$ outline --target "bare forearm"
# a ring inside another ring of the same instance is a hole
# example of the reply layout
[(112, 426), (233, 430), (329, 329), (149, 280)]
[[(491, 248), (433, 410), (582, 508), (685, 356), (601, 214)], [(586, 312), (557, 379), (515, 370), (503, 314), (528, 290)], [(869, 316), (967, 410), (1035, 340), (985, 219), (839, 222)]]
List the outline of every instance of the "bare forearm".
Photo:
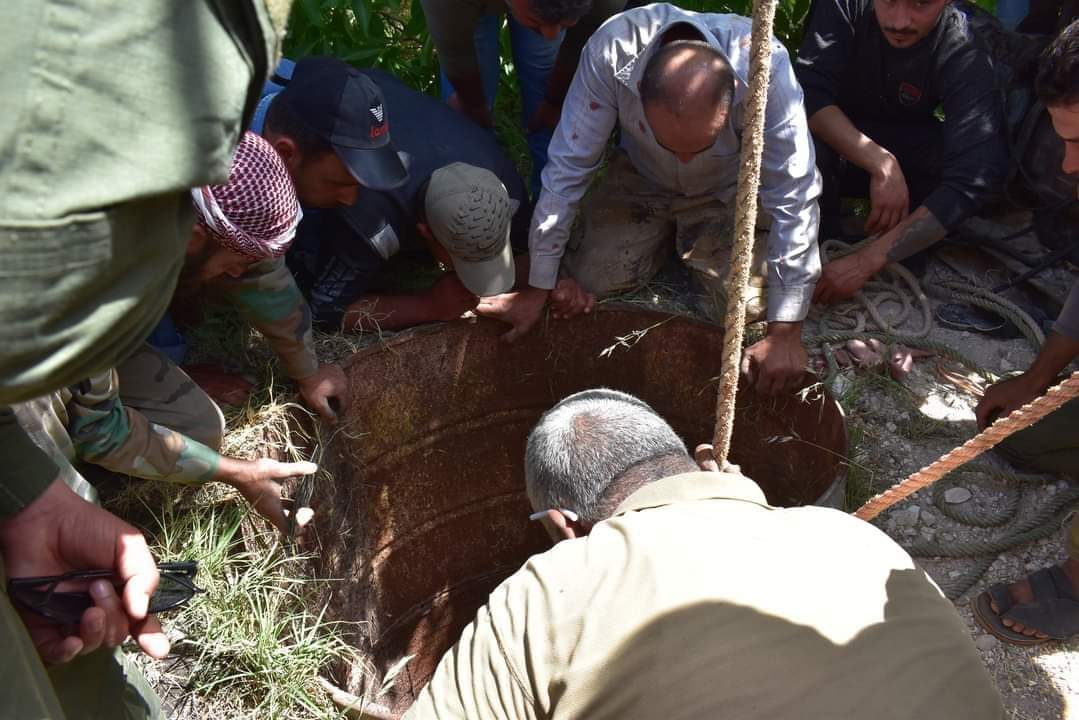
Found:
[(926, 207), (920, 206), (894, 228), (886, 233), (877, 241), (885, 253), (888, 262), (898, 262), (910, 257), (940, 241), (946, 234), (946, 229)]
[(373, 330), (394, 330), (439, 320), (437, 309), (427, 295), (365, 295), (351, 305), (345, 315), (343, 322), (343, 330), (348, 331)]
[(1047, 387), (1079, 354), (1079, 341), (1056, 332), (1050, 332), (1047, 337), (1046, 342), (1031, 367), (1024, 373), (1032, 383), (1036, 383), (1039, 388)]
[(840, 155), (871, 175), (878, 172), (887, 162), (894, 161), (894, 156), (859, 130), (838, 106), (830, 105), (816, 112), (808, 121), (809, 129)]
[(232, 485), (253, 481), (255, 478), (253, 462), (224, 456), (220, 456), (216, 471), (211, 479), (215, 481), (223, 482)]

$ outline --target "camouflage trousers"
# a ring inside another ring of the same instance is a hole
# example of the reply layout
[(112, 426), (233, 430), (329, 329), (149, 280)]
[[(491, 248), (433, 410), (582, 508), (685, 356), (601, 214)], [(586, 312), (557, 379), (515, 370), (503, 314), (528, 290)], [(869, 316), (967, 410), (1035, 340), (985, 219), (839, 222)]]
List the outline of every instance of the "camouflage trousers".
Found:
[[(216, 452), (220, 447), (224, 432), (224, 418), (218, 406), (184, 371), (156, 349), (144, 344), (112, 373), (105, 373), (85, 381), (96, 404), (101, 406), (119, 396), (120, 403), (146, 418), (130, 425), (131, 439), (118, 438), (105, 465), (115, 468), (154, 468), (164, 473), (177, 462), (170, 444), (150, 437), (152, 423), (198, 441)], [(72, 490), (90, 502), (97, 502), (97, 491), (74, 466), (86, 472), (105, 471), (80, 462), (71, 435), (72, 424), (80, 410), (72, 405), (72, 391), (63, 389), (48, 395), (12, 406), (19, 423), (39, 447), (49, 453), (60, 468), (62, 477)], [(133, 454), (148, 451), (153, 455), (144, 457)]]
[(219, 407), (181, 368), (151, 346), (144, 344), (129, 358), (117, 367), (119, 378), (119, 395), (124, 405), (137, 410), (152, 422), (180, 433), (201, 443), (216, 451), (220, 449), (225, 429), (224, 417)]
[[(618, 151), (612, 156), (604, 176), (582, 203), (581, 220), (575, 228), (562, 262), (562, 269), (586, 290), (600, 297), (633, 289), (646, 285), (663, 266), (673, 250), (690, 270), (691, 286), (698, 308), (714, 321), (723, 322), (728, 296), (726, 282), (734, 236), (734, 207), (711, 196), (683, 197), (660, 188), (639, 174), (625, 152)], [(747, 293), (746, 323), (766, 318), (766, 244), (770, 218), (759, 214)]]
[[(6, 593), (0, 592), (0, 670), (5, 678), (17, 678), (18, 692), (0, 692), (0, 717), (21, 719), (84, 718), (95, 720), (156, 718), (160, 716), (158, 699), (141, 674), (120, 651), (103, 649), (61, 665), (45, 668)], [(155, 422), (197, 440), (216, 450), (221, 446), (225, 423), (220, 409), (180, 368), (148, 345), (144, 345), (118, 368), (120, 401)], [(79, 495), (92, 502), (97, 501), (96, 489), (71, 467), (76, 458), (72, 441), (67, 431), (69, 392), (61, 391), (13, 406), (20, 423), (37, 443), (54, 457), (65, 481)], [(143, 423), (137, 432), (153, 432)], [(136, 447), (148, 447), (151, 443), (131, 443)], [(0, 562), (0, 581), (4, 579)]]

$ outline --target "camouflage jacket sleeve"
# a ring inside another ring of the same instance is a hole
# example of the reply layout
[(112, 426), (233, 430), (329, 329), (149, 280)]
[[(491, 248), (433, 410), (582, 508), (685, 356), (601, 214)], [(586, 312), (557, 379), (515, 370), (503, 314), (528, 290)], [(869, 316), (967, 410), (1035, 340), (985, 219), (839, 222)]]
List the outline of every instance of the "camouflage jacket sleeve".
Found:
[(147, 479), (189, 484), (203, 483), (213, 478), (218, 470), (220, 455), (205, 445), (174, 431), (151, 422), (138, 411), (124, 407), (118, 395), (118, 376), (114, 369), (68, 388), (72, 397), (66, 402), (67, 428), (77, 458), (115, 472)]
[(318, 370), (318, 363), (313, 344), (311, 312), (282, 257), (257, 263), (241, 278), (224, 282), (222, 288), (226, 298), (237, 307), (249, 324), (263, 334), (281, 361), (285, 371), (291, 378), (299, 380), (309, 377)]

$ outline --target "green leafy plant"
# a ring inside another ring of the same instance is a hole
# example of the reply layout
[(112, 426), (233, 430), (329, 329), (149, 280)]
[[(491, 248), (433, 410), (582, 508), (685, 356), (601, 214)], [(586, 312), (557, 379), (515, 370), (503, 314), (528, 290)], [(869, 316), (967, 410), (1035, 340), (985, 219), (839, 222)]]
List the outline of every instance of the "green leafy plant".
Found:
[(377, 66), (403, 79), (407, 84), (426, 92), (435, 87), (438, 66), (419, 0), (298, 0), (294, 3), (285, 44), (285, 55), (296, 58), (312, 55), (331, 55), (359, 66)]

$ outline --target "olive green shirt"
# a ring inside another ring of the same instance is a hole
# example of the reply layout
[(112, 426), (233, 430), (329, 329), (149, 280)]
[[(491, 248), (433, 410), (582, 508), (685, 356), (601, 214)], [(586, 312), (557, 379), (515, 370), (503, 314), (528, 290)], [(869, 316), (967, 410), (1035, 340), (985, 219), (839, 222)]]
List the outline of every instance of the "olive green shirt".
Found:
[(57, 476), (57, 468), (19, 429), (6, 406), (48, 393), (114, 367), (147, 337), (171, 299), (193, 220), (188, 189), (226, 180), (234, 147), (252, 112), (260, 88), (279, 55), (281, 33), (290, 3), (286, 0), (141, 0), (6, 0), (0, 6), (0, 95), (5, 101), (0, 117), (0, 358), (0, 454), (8, 463), (0, 478), (0, 519), (28, 504)]
[(691, 473), (665, 478), (637, 490), (618, 507), (613, 517), (595, 526), (587, 537), (562, 542), (533, 558), (496, 589), (440, 665), (404, 718), (475, 718), (495, 719), (556, 718), (799, 720), (881, 719), (938, 720), (990, 720), (1004, 718), (1001, 700), (957, 612), (904, 550), (874, 526), (839, 511), (815, 507), (771, 508), (757, 484), (737, 474)]

